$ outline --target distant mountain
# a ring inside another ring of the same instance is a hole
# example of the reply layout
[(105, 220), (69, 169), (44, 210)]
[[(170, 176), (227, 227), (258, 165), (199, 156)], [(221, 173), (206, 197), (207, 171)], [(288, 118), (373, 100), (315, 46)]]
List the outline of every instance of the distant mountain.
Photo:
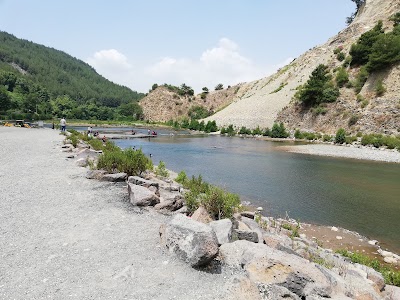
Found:
[[(110, 108), (115, 108), (135, 102), (141, 99), (144, 95), (128, 88), (114, 83), (106, 79), (100, 75), (88, 64), (61, 51), (18, 38), (5, 32), (0, 32), (0, 85), (6, 86), (9, 92), (15, 92), (10, 86), (7, 79), (17, 77), (12, 85), (19, 85), (19, 89), (15, 90), (21, 95), (24, 88), (21, 88), (21, 82), (30, 87), (33, 93), (33, 85), (48, 93), (49, 99), (55, 99), (66, 95), (73, 101), (75, 106), (93, 104), (97, 106), (102, 106)], [(18, 102), (15, 99), (19, 97), (11, 94), (15, 101), (11, 108), (16, 108)], [(23, 112), (24, 107), (17, 107)]]
[[(239, 129), (242, 125), (248, 128), (265, 127), (271, 128), (274, 122), (283, 122), (286, 128), (293, 130), (316, 131), (331, 134), (343, 126), (348, 132), (368, 132), (392, 134), (400, 134), (400, 64), (399, 37), (400, 27), (399, 23), (400, 5), (399, 0), (367, 0), (359, 2), (358, 12), (349, 26), (330, 39), (323, 45), (314, 47), (269, 77), (241, 85), (231, 105), (204, 120), (215, 120), (218, 126), (225, 126), (232, 124)], [(339, 95), (337, 99), (330, 102), (329, 94), (318, 106), (306, 107), (299, 102), (296, 94), (309, 80), (312, 73), (320, 64), (327, 67), (327, 78), (331, 78), (329, 91), (335, 94), (337, 88)], [(372, 49), (381, 50), (382, 57), (378, 57), (378, 62), (390, 58), (393, 62), (377, 68), (370, 68), (368, 73), (364, 72), (370, 66), (361, 60), (352, 62), (352, 45), (360, 43), (359, 39), (363, 34), (372, 30), (382, 20), (382, 29), (378, 31), (381, 36), (373, 47), (366, 42), (373, 34), (367, 33), (362, 42), (366, 45), (358, 47), (359, 53), (366, 49), (367, 54)], [(339, 72), (342, 79), (348, 75), (348, 80), (343, 84), (338, 84)], [(393, 52), (383, 51), (389, 44)], [(392, 19), (396, 13), (397, 19)], [(388, 32), (390, 35), (381, 35)]]

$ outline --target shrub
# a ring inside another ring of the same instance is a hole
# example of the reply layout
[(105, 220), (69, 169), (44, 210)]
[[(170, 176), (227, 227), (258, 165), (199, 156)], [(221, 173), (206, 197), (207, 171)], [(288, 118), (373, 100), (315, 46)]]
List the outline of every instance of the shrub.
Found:
[(303, 135), (299, 129), (297, 129), (294, 134), (294, 137), (297, 139), (302, 139), (303, 137)]
[(400, 271), (391, 268), (383, 265), (377, 260), (369, 257), (363, 254), (355, 252), (353, 253), (343, 249), (340, 249), (335, 252), (340, 254), (345, 257), (349, 258), (353, 263), (357, 263), (365, 265), (372, 268), (378, 272), (380, 272), (384, 278), (386, 284), (400, 286)]
[(380, 80), (377, 80), (375, 87), (375, 91), (377, 96), (381, 96), (386, 92), (386, 88), (384, 87), (382, 79), (378, 79)]
[(238, 195), (227, 192), (217, 187), (211, 187), (206, 193), (204, 197), (201, 197), (200, 203), (214, 219), (231, 218), (236, 209), (238, 208), (240, 203), (240, 199)]
[(325, 115), (327, 112), (329, 110), (325, 107), (321, 105), (318, 105), (318, 106), (311, 109), (312, 114), (315, 116), (319, 115), (322, 114), (320, 115)]
[(357, 115), (353, 115), (349, 118), (348, 125), (350, 127), (356, 124), (359, 119), (359, 116)]
[(278, 124), (276, 123), (275, 122), (271, 130), (271, 135), (269, 135), (273, 138), (287, 138), (289, 135), (286, 130), (283, 123)]
[(332, 139), (333, 138), (329, 135), (323, 135), (323, 141), (326, 142), (330, 142)]
[(188, 181), (188, 178), (185, 172), (186, 171), (181, 170), (183, 171), (179, 172), (178, 176), (176, 177), (175, 181), (179, 183), (184, 184)]
[(393, 33), (386, 33), (388, 34), (383, 34), (379, 36), (376, 42), (372, 46), (367, 67), (370, 72), (381, 70), (391, 65), (400, 61), (400, 36)]
[(221, 130), (221, 134), (227, 134), (229, 136), (234, 136), (236, 133), (235, 129), (234, 129), (232, 124), (230, 125), (226, 128), (223, 127)]
[(100, 139), (94, 138), (96, 139), (92, 139), (88, 141), (89, 145), (95, 150), (98, 151), (103, 149), (103, 143)]
[(354, 84), (355, 89), (356, 93), (359, 93), (367, 80), (369, 75), (369, 72), (368, 72), (366, 67), (364, 66), (362, 67), (361, 67), (356, 77), (356, 80)]
[(369, 101), (365, 99), (364, 99), (361, 104), (361, 108), (365, 108), (369, 103)]
[(288, 83), (281, 83), (279, 87), (270, 93), (271, 94), (277, 93), (285, 87)]
[(268, 128), (267, 128), (263, 131), (262, 135), (265, 136), (271, 136), (271, 130)]
[(245, 126), (242, 126), (239, 131), (239, 134), (245, 135), (249, 135), (251, 134), (251, 130), (246, 128)]
[(351, 65), (363, 65), (367, 64), (369, 60), (369, 56), (372, 51), (372, 47), (378, 39), (379, 36), (383, 34), (382, 26), (383, 26), (382, 20), (378, 22), (378, 23), (372, 30), (368, 31), (361, 35), (356, 44), (352, 45), (349, 53), (352, 57)]
[(306, 84), (302, 85), (296, 93), (295, 96), (304, 106), (308, 107), (320, 104), (326, 102), (334, 102), (338, 97), (340, 93), (338, 89), (333, 86), (330, 81), (331, 77), (327, 66), (321, 64), (313, 71)]
[(351, 136), (347, 136), (345, 139), (345, 143), (347, 144), (351, 144), (356, 141), (357, 141), (357, 137)]
[(218, 90), (222, 90), (223, 89), (223, 85), (224, 84), (220, 83), (216, 85), (215, 88), (216, 92)]
[(193, 106), (189, 109), (188, 114), (188, 116), (192, 119), (202, 119), (208, 117), (210, 114), (206, 107), (196, 105), (198, 106)]
[(145, 156), (141, 150), (136, 150), (129, 148), (122, 150), (116, 147), (112, 147), (112, 149), (104, 149), (104, 151), (99, 157), (97, 167), (99, 169), (104, 169), (109, 172), (113, 172), (116, 171), (120, 172), (124, 172), (128, 174), (128, 176), (141, 175), (141, 173), (150, 168), (152, 169), (152, 163), (150, 159)]
[(253, 129), (252, 133), (250, 133), (254, 136), (255, 135), (262, 135), (263, 133), (259, 126), (256, 127), (258, 128)]
[(342, 87), (349, 82), (349, 77), (347, 72), (346, 69), (342, 67), (343, 68), (339, 68), (338, 73), (337, 71), (336, 77), (335, 79), (338, 86), (341, 87)]
[(162, 161), (160, 161), (156, 169), (155, 170), (155, 174), (159, 176), (166, 177), (170, 176), (169, 175), (169, 173), (164, 162)]
[(338, 60), (341, 61), (345, 60), (346, 56), (343, 52), (339, 52), (336, 57), (337, 57)]
[(339, 128), (337, 132), (336, 133), (335, 139), (335, 143), (340, 144), (341, 144), (345, 143), (346, 139), (346, 133), (344, 129), (343, 128)]
[(79, 139), (77, 135), (73, 134), (71, 134), (68, 138), (71, 142), (74, 147), (76, 148), (79, 141)]

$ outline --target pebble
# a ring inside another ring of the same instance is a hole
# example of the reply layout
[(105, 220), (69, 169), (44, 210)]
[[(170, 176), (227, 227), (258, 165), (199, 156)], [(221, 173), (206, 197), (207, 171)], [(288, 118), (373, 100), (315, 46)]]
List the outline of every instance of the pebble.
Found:
[(337, 232), (338, 230), (338, 228), (333, 226), (331, 229), (333, 231)]
[(340, 236), (336, 236), (336, 239), (341, 240), (344, 238)]
[(377, 245), (378, 243), (378, 241), (376, 240), (372, 240), (368, 241), (368, 244), (373, 245)]

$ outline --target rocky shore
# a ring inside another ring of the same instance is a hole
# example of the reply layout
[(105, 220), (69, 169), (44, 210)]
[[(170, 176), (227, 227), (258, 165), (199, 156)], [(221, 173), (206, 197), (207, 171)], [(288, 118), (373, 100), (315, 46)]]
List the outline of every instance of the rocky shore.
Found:
[(285, 146), (280, 147), (282, 150), (295, 153), (299, 153), (313, 155), (347, 158), (363, 160), (377, 161), (395, 163), (400, 163), (400, 152), (396, 150), (392, 150), (381, 148), (377, 148), (361, 146), (345, 145), (317, 144), (306, 144), (308, 145)]
[(109, 174), (100, 170), (90, 170), (85, 166), (100, 154), (81, 142), (77, 148), (61, 142), (63, 138), (51, 130), (28, 130), (12, 128), (0, 128), (5, 146), (0, 151), (4, 168), (0, 175), (5, 190), (2, 194), (0, 205), (0, 218), (2, 258), (0, 265), (0, 295), (2, 299), (42, 299), (46, 298), (99, 299), (321, 299), (400, 299), (400, 288), (384, 284), (383, 276), (371, 268), (354, 263), (329, 249), (325, 249), (312, 234), (301, 233), (305, 226), (288, 219), (276, 219), (253, 212), (239, 212), (232, 219), (214, 220), (201, 207), (189, 218), (185, 204), (185, 189), (170, 178), (159, 177), (147, 172), (143, 177), (129, 176), (123, 173)]

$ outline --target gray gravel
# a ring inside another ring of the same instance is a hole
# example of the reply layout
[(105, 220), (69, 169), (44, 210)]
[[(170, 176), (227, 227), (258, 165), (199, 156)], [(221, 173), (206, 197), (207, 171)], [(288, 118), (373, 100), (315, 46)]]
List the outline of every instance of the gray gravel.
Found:
[(168, 218), (154, 212), (135, 208), (128, 203), (125, 185), (99, 182), (85, 178), (86, 169), (77, 167), (73, 161), (66, 158), (68, 154), (61, 151), (60, 147), (63, 137), (51, 129), (0, 128), (0, 191), (0, 299), (221, 299), (224, 292), (229, 286), (229, 274), (211, 274), (193, 269), (165, 251), (159, 244), (158, 227)]
[(320, 144), (307, 144), (309, 145), (286, 146), (282, 146), (281, 149), (291, 152), (306, 154), (325, 156), (348, 158), (364, 160), (368, 160), (385, 162), (400, 163), (400, 152), (396, 150), (380, 149), (370, 147), (366, 147), (360, 146), (360, 148), (352, 146), (344, 146)]

